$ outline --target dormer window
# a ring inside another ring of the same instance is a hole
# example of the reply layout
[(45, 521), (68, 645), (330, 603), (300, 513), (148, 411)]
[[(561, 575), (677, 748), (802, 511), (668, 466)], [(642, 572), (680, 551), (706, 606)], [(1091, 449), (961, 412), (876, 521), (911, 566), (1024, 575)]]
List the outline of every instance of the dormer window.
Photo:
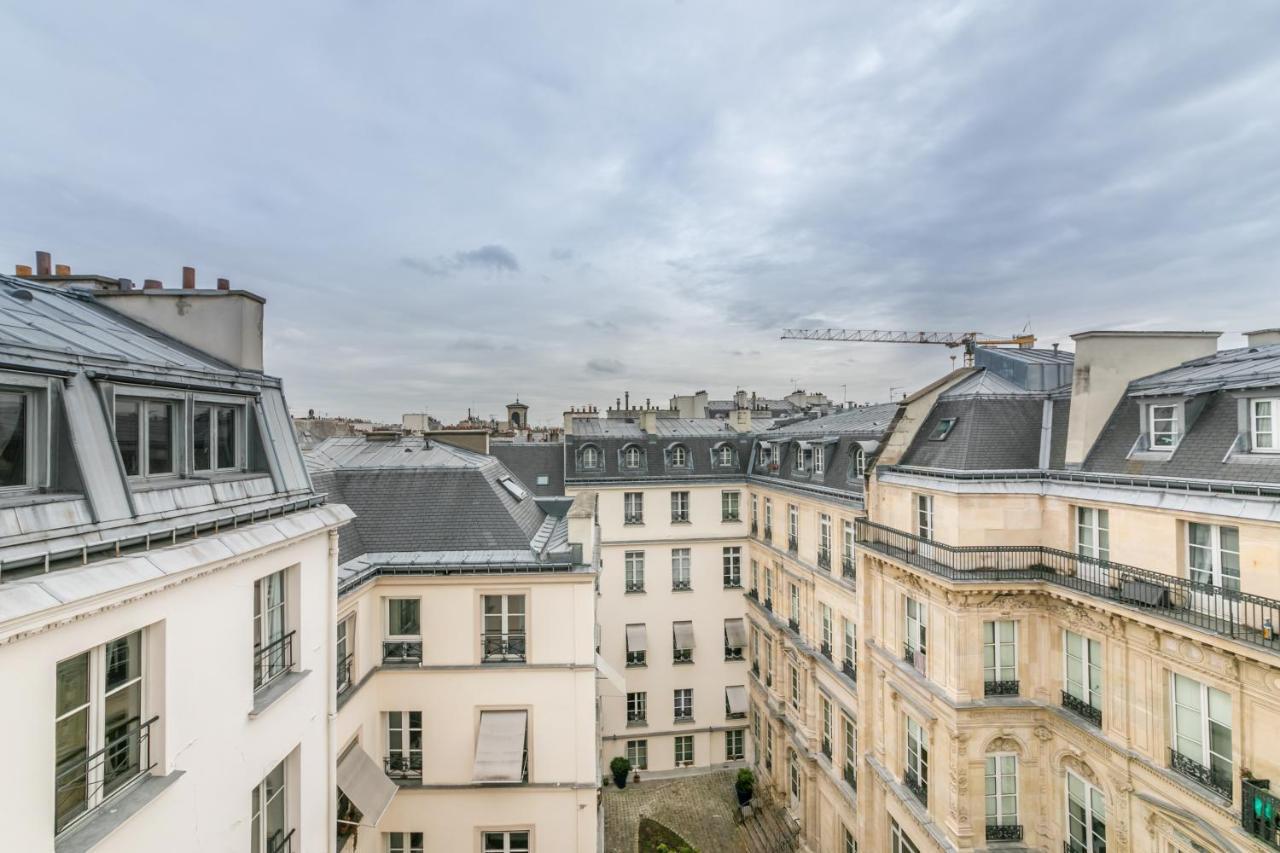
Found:
[(193, 469), (198, 472), (226, 471), (243, 467), (241, 453), (242, 407), (195, 403), (192, 423), (193, 435)]
[(672, 467), (682, 468), (687, 467), (688, 461), (688, 452), (686, 447), (682, 445), (674, 445), (670, 450), (670, 463)]
[(940, 441), (945, 440), (953, 429), (957, 421), (956, 417), (940, 419), (929, 436), (929, 440), (934, 441)]
[(771, 445), (767, 444), (760, 444), (759, 459), (761, 465), (767, 465), (771, 464), (773, 457), (773, 449)]
[(1149, 425), (1150, 447), (1156, 450), (1167, 450), (1172, 451), (1177, 445), (1180, 439), (1179, 409), (1178, 405), (1151, 405), (1149, 409)]
[(579, 459), (581, 468), (586, 469), (596, 469), (600, 467), (600, 451), (593, 445), (586, 445), (580, 451)]
[(624, 463), (625, 467), (635, 469), (640, 467), (641, 463), (641, 449), (633, 444), (624, 449), (623, 454)]
[(818, 445), (812, 450), (813, 473), (820, 475), (824, 473), (825, 463), (825, 449), (822, 445)]
[(853, 466), (856, 477), (861, 478), (865, 476), (866, 468), (866, 451), (860, 446), (855, 446), (853, 453)]
[(719, 447), (716, 452), (718, 465), (728, 467), (733, 466), (734, 462), (734, 448), (728, 444), (724, 444)]
[(175, 458), (177, 419), (175, 415), (175, 403), (170, 401), (118, 397), (115, 402), (114, 424), (116, 441), (125, 472), (128, 476), (141, 477), (172, 475), (176, 472)]
[(0, 390), (0, 489), (25, 487), (31, 485), (32, 475), (31, 457), (33, 453), (31, 442), (33, 431), (31, 421), (34, 409), (29, 392)]
[(1261, 452), (1280, 453), (1280, 397), (1269, 399), (1255, 399), (1250, 402), (1251, 443), (1253, 450)]
[(794, 463), (794, 470), (797, 472), (803, 472), (805, 469), (805, 450), (803, 445), (797, 444), (795, 452)]

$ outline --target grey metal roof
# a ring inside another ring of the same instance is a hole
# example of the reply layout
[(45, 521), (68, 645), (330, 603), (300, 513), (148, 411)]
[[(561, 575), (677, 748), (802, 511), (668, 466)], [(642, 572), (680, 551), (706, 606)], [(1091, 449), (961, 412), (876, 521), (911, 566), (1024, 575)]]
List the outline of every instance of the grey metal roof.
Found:
[[(968, 396), (949, 400), (939, 399), (922, 423), (900, 464), (907, 466), (948, 470), (1036, 469), (1039, 465), (1042, 423), (1044, 412), (1044, 395), (1030, 394), (1021, 396), (1005, 395), (990, 397)], [(930, 438), (939, 422), (952, 417), (956, 421), (944, 440), (934, 440)]]
[(1038, 392), (1028, 390), (1001, 376), (990, 370), (980, 369), (979, 371), (957, 383), (939, 396), (940, 400), (951, 400), (978, 397), (1019, 397), (1036, 396)]
[(1186, 362), (1176, 367), (1136, 380), (1130, 384), (1128, 394), (1135, 397), (1154, 396), (1188, 396), (1221, 390), (1280, 387), (1280, 343), (1261, 346), (1225, 350), (1212, 355)]
[[(501, 461), (527, 487), (538, 497), (564, 496), (564, 444), (560, 442), (490, 442), (490, 453)], [(538, 484), (539, 477), (545, 477), (548, 482), (544, 485)]]
[(866, 406), (856, 407), (822, 417), (801, 421), (761, 433), (758, 437), (767, 441), (770, 436), (842, 435), (864, 434), (870, 436), (879, 437), (888, 426), (898, 408), (897, 403), (883, 403)]
[[(687, 437), (736, 435), (736, 433), (726, 421), (708, 418), (684, 418), (658, 417), (652, 435), (675, 437), (680, 436)], [(642, 429), (638, 418), (583, 418), (573, 420), (572, 435), (579, 436), (646, 438), (649, 434)]]
[(1035, 364), (1074, 364), (1074, 353), (1067, 351), (1048, 348), (999, 347), (998, 351), (1003, 358)]

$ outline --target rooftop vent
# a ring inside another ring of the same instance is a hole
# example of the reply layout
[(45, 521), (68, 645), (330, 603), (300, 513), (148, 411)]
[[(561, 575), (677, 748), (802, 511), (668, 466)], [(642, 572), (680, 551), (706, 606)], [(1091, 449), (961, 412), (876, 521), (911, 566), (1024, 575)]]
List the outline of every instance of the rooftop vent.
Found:
[(388, 442), (398, 440), (402, 435), (399, 430), (385, 429), (387, 430), (372, 430), (366, 434), (367, 440), (371, 442)]

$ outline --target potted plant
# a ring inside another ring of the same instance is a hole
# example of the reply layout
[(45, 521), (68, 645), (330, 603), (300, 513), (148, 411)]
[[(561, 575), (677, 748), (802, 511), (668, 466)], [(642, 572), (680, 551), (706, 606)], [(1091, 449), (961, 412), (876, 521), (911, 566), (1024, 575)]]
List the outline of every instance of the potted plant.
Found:
[(752, 771), (747, 768), (742, 768), (738, 772), (735, 782), (735, 788), (738, 801), (740, 806), (745, 806), (749, 804), (753, 796), (755, 779)]
[(615, 756), (610, 763), (610, 769), (616, 786), (620, 789), (625, 788), (628, 780), (627, 778), (631, 768), (631, 764), (627, 758), (623, 756)]
[(640, 782), (640, 773), (639, 769), (635, 769), (633, 773), (632, 781), (637, 784)]

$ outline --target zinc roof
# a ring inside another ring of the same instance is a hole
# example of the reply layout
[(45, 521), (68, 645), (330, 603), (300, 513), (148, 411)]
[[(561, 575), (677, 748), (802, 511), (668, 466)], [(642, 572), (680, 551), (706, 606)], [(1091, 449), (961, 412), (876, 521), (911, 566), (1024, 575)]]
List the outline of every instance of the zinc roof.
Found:
[(1225, 350), (1212, 355), (1186, 362), (1176, 367), (1136, 380), (1130, 384), (1128, 395), (1135, 397), (1158, 396), (1188, 396), (1220, 390), (1232, 390), (1280, 386), (1280, 343), (1260, 346)]

